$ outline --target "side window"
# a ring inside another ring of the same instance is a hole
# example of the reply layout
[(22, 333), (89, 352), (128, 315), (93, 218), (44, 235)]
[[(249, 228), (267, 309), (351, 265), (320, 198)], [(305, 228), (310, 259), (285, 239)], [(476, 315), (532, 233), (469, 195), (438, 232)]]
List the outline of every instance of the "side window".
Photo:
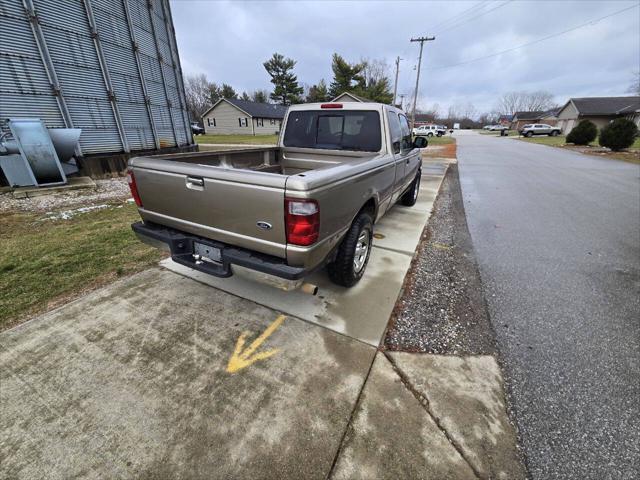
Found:
[(246, 127), (248, 126), (248, 122), (246, 117), (244, 118), (239, 118), (239, 126), (242, 127)]
[(389, 123), (391, 140), (393, 153), (395, 154), (400, 153), (401, 149), (401, 145), (402, 133), (400, 123), (398, 117), (394, 112), (387, 111)]
[(411, 136), (411, 132), (409, 126), (407, 118), (403, 115), (399, 115), (400, 122), (402, 134), (401, 149), (401, 153), (407, 153), (413, 149)]

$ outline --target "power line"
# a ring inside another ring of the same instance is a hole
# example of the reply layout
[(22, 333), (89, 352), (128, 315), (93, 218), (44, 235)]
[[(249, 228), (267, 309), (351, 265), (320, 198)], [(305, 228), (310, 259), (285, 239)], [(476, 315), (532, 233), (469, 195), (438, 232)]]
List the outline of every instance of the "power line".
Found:
[(490, 9), (483, 11), (477, 15), (473, 16), (453, 25), (450, 26), (438, 32), (437, 34), (440, 35), (445, 32), (456, 28), (478, 18), (496, 10), (512, 2), (514, 0), (508, 0)]
[(546, 36), (527, 43), (488, 55), (465, 61), (453, 64), (438, 66), (432, 68), (429, 70), (434, 70), (447, 69), (491, 58), (514, 51), (518, 49), (533, 45), (549, 39), (563, 35), (598, 22), (637, 7), (640, 5), (636, 4), (596, 19), (594, 19), (569, 29)]
[(478, 2), (469, 8), (462, 11), (448, 18), (432, 27), (434, 29), (440, 28), (449, 23), (454, 22), (459, 20), (467, 14), (474, 10), (476, 10), (484, 6), (485, 4), (490, 3), (491, 0), (486, 0)]

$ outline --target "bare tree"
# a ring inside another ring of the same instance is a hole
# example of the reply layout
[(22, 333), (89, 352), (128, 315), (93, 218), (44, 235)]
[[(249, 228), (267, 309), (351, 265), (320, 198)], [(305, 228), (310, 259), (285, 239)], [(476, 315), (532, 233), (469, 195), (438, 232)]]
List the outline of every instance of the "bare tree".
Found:
[(193, 121), (199, 121), (202, 114), (211, 106), (210, 85), (205, 74), (200, 74), (196, 75), (189, 75), (185, 77), (185, 91), (188, 111), (190, 116)]
[(627, 90), (627, 93), (629, 93), (633, 95), (640, 96), (640, 70), (632, 73), (632, 80)]
[(545, 111), (553, 108), (557, 106), (551, 93), (544, 91), (531, 92), (521, 91), (509, 92), (500, 97), (496, 110), (501, 114), (508, 115), (512, 115), (519, 111)]

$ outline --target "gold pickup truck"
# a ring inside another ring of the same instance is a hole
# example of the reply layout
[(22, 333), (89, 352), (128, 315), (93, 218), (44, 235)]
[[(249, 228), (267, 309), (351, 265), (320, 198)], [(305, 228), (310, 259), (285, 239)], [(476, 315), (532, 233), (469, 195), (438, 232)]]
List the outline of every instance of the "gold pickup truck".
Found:
[(397, 200), (408, 207), (414, 205), (418, 195), (421, 171), (420, 148), (427, 147), (425, 137), (412, 138), (407, 118), (401, 110), (380, 103), (354, 103), (295, 104), (289, 108), (277, 146), (132, 158), (129, 163), (128, 180), (143, 222), (133, 223), (132, 228), (141, 240), (156, 246), (168, 248), (174, 261), (203, 272), (220, 277), (231, 277), (236, 266), (293, 281), (300, 281), (311, 272), (326, 265), (332, 282), (347, 287), (355, 285), (365, 272), (372, 245), (374, 224)]

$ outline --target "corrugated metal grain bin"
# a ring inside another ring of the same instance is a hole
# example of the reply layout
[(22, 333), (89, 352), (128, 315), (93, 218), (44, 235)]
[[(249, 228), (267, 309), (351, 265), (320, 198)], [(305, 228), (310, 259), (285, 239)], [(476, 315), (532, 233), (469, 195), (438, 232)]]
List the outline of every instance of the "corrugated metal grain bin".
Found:
[(180, 64), (168, 0), (0, 0), (0, 119), (15, 117), (33, 117), (42, 119), (47, 127), (82, 128), (78, 153), (83, 156), (111, 154), (126, 154), (130, 152), (192, 146), (193, 138), (191, 133)]

